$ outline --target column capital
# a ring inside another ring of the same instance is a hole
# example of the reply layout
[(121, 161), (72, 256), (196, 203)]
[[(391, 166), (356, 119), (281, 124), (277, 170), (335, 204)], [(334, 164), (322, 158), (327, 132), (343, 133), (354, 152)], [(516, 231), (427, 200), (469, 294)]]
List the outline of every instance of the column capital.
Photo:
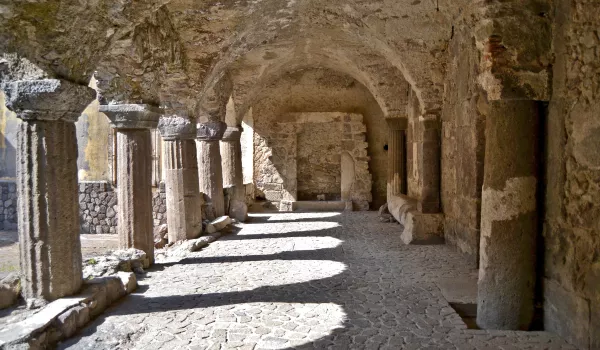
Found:
[(161, 134), (161, 137), (166, 141), (180, 140), (195, 139), (197, 134), (196, 124), (187, 118), (182, 117), (178, 116), (171, 116), (167, 117), (161, 117), (158, 123), (158, 128)]
[(243, 130), (241, 126), (237, 126), (235, 127), (227, 127), (227, 128), (223, 136), (222, 141), (240, 141), (241, 135)]
[(34, 120), (55, 121), (59, 120), (71, 122), (75, 122), (79, 117), (85, 108), (96, 98), (96, 91), (86, 86), (72, 83), (64, 80), (56, 79), (44, 79), (42, 80), (22, 80), (9, 82), (1, 85), (6, 95), (6, 105), (8, 109), (16, 113), (18, 118), (25, 120)]
[(100, 105), (99, 111), (107, 115), (113, 128), (122, 129), (151, 129), (156, 128), (162, 111), (157, 107), (145, 104), (117, 104), (115, 105)]
[(210, 121), (203, 123), (198, 123), (197, 126), (197, 136), (196, 136), (198, 140), (211, 141), (221, 140), (227, 128), (226, 123), (219, 121)]
[(406, 130), (408, 127), (408, 119), (406, 118), (385, 118), (389, 128), (392, 130)]

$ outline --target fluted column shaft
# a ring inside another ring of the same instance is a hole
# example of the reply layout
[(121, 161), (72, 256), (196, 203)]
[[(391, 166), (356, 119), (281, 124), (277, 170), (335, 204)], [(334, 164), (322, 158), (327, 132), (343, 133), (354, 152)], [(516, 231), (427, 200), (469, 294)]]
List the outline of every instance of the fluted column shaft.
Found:
[(40, 299), (48, 301), (73, 294), (82, 286), (82, 260), (79, 233), (79, 215), (77, 165), (77, 143), (74, 123), (84, 109), (95, 97), (95, 92), (90, 88), (55, 79), (32, 81), (15, 81), (4, 87), (7, 97), (7, 107), (16, 113), (22, 121), (17, 134), (17, 189), (19, 197), (18, 206), (18, 224), (21, 271), (22, 296), (29, 301)]
[(490, 112), (486, 120), (486, 151), (482, 194), (481, 217), (480, 264), (479, 268), (477, 325), (484, 329), (497, 329), (528, 330), (533, 317), (534, 303), (535, 269), (535, 246), (537, 230), (537, 210), (536, 199), (538, 176), (538, 162), (539, 119), (536, 101), (490, 101)]
[(245, 192), (243, 186), (242, 155), (240, 137), (241, 139), (242, 127), (228, 127), (221, 141), (221, 150), (223, 177), (223, 183), (224, 187), (235, 187), (235, 199), (243, 201), (245, 196)]
[(143, 250), (152, 265), (154, 258), (151, 176), (152, 166), (152, 146), (150, 128), (156, 128), (160, 114), (157, 108), (146, 105), (135, 105), (123, 104), (121, 105), (103, 105), (99, 110), (108, 116), (112, 125), (117, 131), (117, 196), (119, 208), (118, 225), (119, 244), (121, 249), (134, 248)]
[(165, 178), (168, 232), (169, 243), (198, 237), (202, 230), (202, 198), (199, 191), (198, 168), (195, 139), (196, 135), (196, 126), (186, 118), (172, 116), (160, 119), (158, 127), (164, 140), (165, 165)]
[(388, 172), (387, 189), (388, 195), (398, 195), (406, 193), (406, 166), (405, 162), (406, 142), (406, 138), (407, 118), (391, 118), (387, 120), (389, 129), (388, 136)]
[(206, 216), (210, 219), (225, 215), (225, 210), (223, 188), (222, 164), (219, 141), (223, 136), (226, 129), (226, 124), (222, 122), (209, 122), (197, 125), (197, 138), (196, 143), (197, 147), (199, 187), (200, 192), (204, 194), (206, 202)]

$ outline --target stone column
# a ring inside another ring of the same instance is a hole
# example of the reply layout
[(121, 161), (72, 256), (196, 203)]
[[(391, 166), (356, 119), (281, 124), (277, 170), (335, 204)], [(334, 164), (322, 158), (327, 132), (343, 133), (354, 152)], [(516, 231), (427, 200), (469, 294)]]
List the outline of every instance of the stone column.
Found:
[(537, 104), (533, 101), (515, 101), (493, 101), (486, 122), (486, 143), (481, 218), (480, 261), (478, 288), (478, 301), (477, 324), (484, 329), (499, 329), (524, 330), (528, 329), (532, 320), (534, 307), (536, 219), (537, 162), (538, 122)]
[(221, 151), (223, 174), (223, 181), (224, 187), (232, 189), (229, 200), (228, 215), (240, 221), (245, 221), (247, 218), (247, 206), (245, 203), (245, 191), (243, 183), (242, 158), (241, 145), (240, 140), (243, 128), (239, 127), (228, 127), (221, 141)]
[(111, 121), (112, 127), (117, 130), (117, 147), (116, 151), (117, 163), (117, 195), (119, 208), (118, 221), (118, 230), (120, 249), (134, 248), (142, 250), (146, 253), (151, 265), (154, 260), (153, 225), (152, 208), (151, 175), (152, 167), (152, 147), (150, 130), (157, 127), (160, 114), (160, 110), (152, 106), (140, 104), (123, 104), (119, 105), (100, 105), (100, 111), (107, 115)]
[(387, 190), (388, 196), (395, 195), (406, 194), (406, 166), (405, 162), (406, 144), (406, 140), (407, 118), (388, 118), (386, 120), (389, 128), (388, 139), (388, 173)]
[(164, 142), (165, 162), (165, 177), (167, 214), (168, 234), (169, 242), (175, 242), (198, 237), (202, 231), (202, 198), (199, 191), (198, 170), (195, 139), (196, 135), (196, 125), (187, 118), (176, 117), (161, 118), (158, 127)]
[(6, 84), (4, 88), (7, 98), (6, 106), (22, 120), (17, 135), (17, 167), (18, 221), (22, 290), (23, 295), (30, 305), (37, 299), (49, 301), (76, 293), (82, 285), (82, 259), (81, 255), (77, 165), (77, 141), (74, 123), (85, 108), (95, 97), (95, 91), (87, 87), (56, 79), (17, 81)]
[(424, 213), (440, 213), (440, 189), (441, 173), (440, 162), (441, 152), (439, 119), (437, 115), (431, 114), (427, 114), (418, 118), (417, 152), (419, 173), (420, 196), (417, 205), (419, 212)]
[(209, 220), (225, 215), (223, 184), (222, 165), (219, 140), (223, 137), (227, 127), (225, 123), (217, 121), (197, 124), (197, 154), (198, 160), (200, 192), (204, 194), (206, 205), (206, 215)]

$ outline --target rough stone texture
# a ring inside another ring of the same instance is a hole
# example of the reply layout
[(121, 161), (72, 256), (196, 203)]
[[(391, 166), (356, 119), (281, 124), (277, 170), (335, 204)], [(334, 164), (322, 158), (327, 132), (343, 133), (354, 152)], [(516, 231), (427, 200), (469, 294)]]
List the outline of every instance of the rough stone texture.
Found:
[(0, 349), (41, 349), (54, 347), (58, 341), (71, 337), (77, 330), (82, 328), (90, 321), (119, 299), (135, 290), (137, 283), (134, 273), (120, 273), (116, 276), (97, 278), (86, 281), (81, 295), (73, 297), (59, 299), (49, 304), (36, 313), (19, 322), (14, 322), (0, 329)]
[(13, 181), (2, 180), (0, 183), (0, 229), (7, 230), (13, 230), (17, 229), (18, 218), (17, 217), (17, 192), (16, 183)]
[(534, 309), (535, 265), (535, 249), (537, 229), (537, 208), (536, 199), (538, 176), (539, 148), (537, 144), (539, 124), (537, 105), (534, 101), (491, 101), (490, 112), (486, 122), (486, 150), (484, 183), (482, 191), (481, 234), (477, 313), (477, 325), (485, 329), (502, 329), (527, 330), (532, 322)]
[(439, 118), (437, 114), (433, 113), (423, 115), (419, 112), (418, 101), (413, 92), (411, 92), (411, 98), (407, 107), (408, 113), (407, 148), (409, 150), (407, 154), (407, 161), (410, 165), (407, 167), (409, 172), (407, 178), (408, 187), (407, 192), (409, 196), (417, 199), (418, 211), (425, 213), (437, 213), (440, 209), (440, 146), (440, 128)]
[(0, 280), (0, 309), (3, 309), (9, 307), (15, 303), (20, 295), (21, 291), (21, 285), (20, 278), (17, 273), (13, 273)]
[(228, 127), (220, 144), (220, 149), (222, 161), (223, 183), (225, 189), (225, 193), (229, 191), (230, 195), (225, 197), (226, 214), (242, 222), (246, 220), (248, 211), (245, 196), (246, 198), (245, 187), (243, 183), (242, 152), (241, 137), (242, 131), (240, 127)]
[(117, 234), (119, 208), (117, 202), (117, 196), (112, 187), (108, 182), (102, 181), (79, 182), (79, 212), (81, 223), (80, 234)]
[(408, 122), (407, 118), (387, 118), (386, 120), (389, 130), (388, 135), (388, 167), (387, 190), (388, 198), (392, 195), (407, 194), (406, 165), (406, 131)]
[(21, 272), (23, 276), (23, 294), (25, 298), (53, 300), (76, 292), (82, 284), (81, 267), (81, 247), (79, 237), (79, 222), (77, 192), (77, 181), (75, 125), (71, 122), (59, 121), (28, 121), (21, 124), (18, 137), (19, 143), (19, 151), (17, 156), (18, 176), (17, 186), (20, 197), (18, 204), (18, 212), (21, 259)]
[(244, 349), (421, 349), (574, 349), (555, 335), (544, 332), (528, 332), (469, 330), (448, 303), (437, 284), (437, 280), (458, 279), (475, 283), (474, 273), (459, 254), (444, 246), (405, 246), (391, 224), (378, 222), (376, 211), (347, 213), (318, 213), (254, 214), (238, 234), (226, 236), (198, 252), (192, 253), (178, 263), (165, 265), (160, 269), (149, 271), (145, 279), (139, 281), (141, 294), (133, 294), (74, 338), (59, 345), (58, 349), (75, 348), (98, 348), (107, 345), (116, 349), (148, 348), (169, 349), (212, 349), (237, 347)]
[(455, 35), (450, 42), (444, 101), (441, 117), (442, 121), (441, 193), (441, 200), (445, 217), (444, 224), (444, 236), (447, 243), (455, 247), (475, 266), (478, 264), (479, 254), (481, 200), (481, 189), (483, 185), (483, 170), (485, 150), (485, 119), (489, 109), (487, 99), (483, 90), (476, 82), (478, 71), (478, 53), (474, 42), (470, 39), (472, 34), (467, 25), (456, 26)]
[[(357, 114), (337, 113), (289, 113), (282, 116), (276, 121), (267, 119), (257, 120), (255, 124), (256, 135), (255, 152), (255, 180), (257, 188), (265, 194), (265, 199), (275, 202), (301, 200), (317, 200), (320, 195), (325, 195), (325, 200), (341, 200), (341, 152), (347, 153), (354, 161), (354, 178), (349, 187), (349, 198), (357, 210), (368, 210), (371, 199), (371, 176), (368, 166), (367, 144), (365, 140), (365, 126), (362, 122), (362, 116)], [(264, 156), (271, 153), (270, 157)]]
[(402, 241), (406, 244), (439, 244), (444, 242), (443, 235), (443, 215), (439, 214), (426, 214), (422, 213), (417, 210), (418, 205), (416, 200), (405, 195), (393, 195), (388, 198), (387, 209), (396, 221), (401, 225), (399, 229)]
[(157, 188), (153, 188), (152, 195), (152, 213), (153, 217), (154, 227), (167, 224), (167, 216), (166, 193), (166, 187), (164, 182), (161, 182)]
[[(372, 208), (377, 208), (386, 202), (387, 170), (387, 154), (384, 147), (387, 143), (387, 127), (382, 110), (370, 94), (368, 89), (358, 81), (339, 73), (334, 69), (319, 69), (313, 68), (283, 75), (260, 93), (254, 106), (247, 113), (244, 120), (251, 119), (254, 137), (254, 179), (261, 177), (262, 166), (273, 152), (268, 152), (268, 145), (263, 137), (270, 137), (269, 129), (273, 126), (271, 122), (291, 112), (303, 111), (359, 113), (363, 115), (363, 122), (366, 127), (367, 156), (369, 157), (368, 168), (372, 175), (371, 193), (372, 197)], [(295, 177), (295, 170), (291, 164), (282, 179), (287, 182), (287, 177)], [(277, 146), (294, 148), (295, 146), (278, 139)], [(283, 154), (272, 160), (283, 163), (288, 155)], [(290, 181), (285, 188), (293, 193), (295, 181)], [(287, 190), (284, 194), (285, 200), (294, 200)], [(272, 133), (285, 133), (287, 130), (277, 130)]]
[(150, 131), (145, 129), (117, 129), (118, 174), (117, 185), (117, 193), (119, 209), (118, 218), (118, 232), (121, 249), (134, 248), (144, 251), (149, 257), (152, 263), (154, 247), (153, 239), (152, 192), (149, 176), (151, 172), (151, 148)]
[(180, 140), (165, 140), (163, 148), (165, 152), (165, 159), (164, 163), (165, 169), (165, 185), (167, 198), (166, 202), (167, 208), (167, 218), (169, 243), (181, 240), (197, 238), (202, 230), (202, 196), (199, 190), (198, 171), (198, 166), (196, 152), (196, 144), (194, 139), (182, 139)]
[(553, 45), (556, 57), (554, 64), (552, 98), (549, 106), (546, 163), (546, 191), (544, 229), (544, 271), (545, 327), (583, 348), (595, 349), (600, 348), (600, 238), (598, 231), (600, 214), (600, 190), (599, 186), (600, 170), (599, 153), (600, 101), (598, 66), (599, 58), (598, 17), (600, 13), (600, 2), (576, 0), (567, 2), (554, 1), (556, 14)]
[(210, 220), (225, 215), (225, 206), (223, 188), (222, 162), (219, 141), (223, 136), (227, 128), (226, 123), (210, 121), (212, 122), (200, 123), (197, 126), (197, 138), (196, 142), (197, 150), (199, 187), (200, 191), (204, 196), (205, 208), (202, 215)]
[(220, 149), (222, 161), (223, 185), (225, 188), (230, 187), (234, 187), (235, 200), (243, 200), (244, 195), (243, 180), (241, 143), (240, 140), (242, 131), (240, 127), (228, 127), (220, 143)]

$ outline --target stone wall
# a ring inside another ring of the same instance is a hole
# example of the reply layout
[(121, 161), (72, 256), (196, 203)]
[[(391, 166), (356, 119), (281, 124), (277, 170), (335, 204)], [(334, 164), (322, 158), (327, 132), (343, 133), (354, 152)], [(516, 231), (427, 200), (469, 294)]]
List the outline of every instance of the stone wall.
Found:
[(117, 197), (111, 184), (104, 181), (87, 181), (79, 183), (80, 224), (82, 234), (116, 234), (118, 206), (117, 203)]
[[(115, 188), (109, 183), (105, 181), (84, 181), (79, 183), (79, 198), (80, 208), (81, 234), (117, 234), (116, 228), (118, 223), (117, 215), (119, 210)], [(158, 188), (153, 188), (153, 217), (155, 226), (166, 224), (166, 197), (164, 183)]]
[(483, 183), (483, 165), (485, 153), (485, 114), (488, 100), (476, 81), (479, 58), (477, 50), (471, 38), (471, 32), (464, 28), (456, 27), (454, 39), (450, 42), (442, 119), (441, 198), (443, 212), (445, 217), (444, 234), (446, 242), (465, 255), (472, 264), (476, 266), (478, 262), (481, 201), (481, 190)]
[(318, 200), (318, 196), (325, 195), (325, 200), (332, 201), (337, 201), (341, 200), (341, 155), (342, 145), (339, 138), (331, 136), (342, 134), (342, 124), (339, 120), (335, 122), (323, 123), (305, 123), (297, 135), (297, 182), (298, 200)]
[[(366, 126), (362, 123), (363, 118), (360, 114), (337, 113), (288, 113), (276, 119), (255, 117), (255, 150), (254, 169), (256, 189), (268, 200), (275, 202), (305, 200), (317, 200), (317, 195), (325, 194), (327, 200), (341, 200), (341, 154), (344, 150), (353, 158), (355, 171), (353, 184), (348, 192), (356, 210), (368, 210), (372, 198), (371, 194), (372, 180), (368, 164), (367, 143), (365, 139)], [(300, 186), (302, 186), (302, 198), (300, 194)]]
[[(354, 79), (325, 69), (307, 69), (283, 75), (280, 79), (275, 81), (262, 91), (258, 99), (246, 115), (251, 111), (254, 124), (254, 136), (255, 150), (254, 159), (259, 163), (254, 165), (254, 179), (259, 175), (260, 169), (258, 165), (268, 161), (268, 157), (272, 156), (271, 152), (261, 153), (265, 148), (264, 141), (258, 132), (259, 124), (265, 120), (273, 120), (279, 116), (292, 112), (308, 111), (313, 112), (344, 112), (362, 115), (366, 133), (368, 164), (368, 170), (372, 175), (371, 191), (372, 196), (371, 209), (377, 208), (386, 203), (387, 185), (387, 153), (384, 147), (387, 143), (388, 130), (383, 113), (377, 102), (366, 88)], [(262, 195), (257, 191), (255, 195)]]
[(166, 190), (164, 182), (161, 182), (157, 188), (153, 188), (152, 204), (153, 210), (153, 218), (154, 226), (162, 225), (167, 223), (166, 204)]
[(0, 181), (0, 230), (15, 230), (17, 227), (17, 198), (16, 183), (13, 181)]
[(555, 52), (552, 96), (547, 120), (546, 171), (546, 193), (544, 231), (545, 252), (544, 309), (544, 320), (546, 329), (556, 333), (584, 349), (600, 349), (600, 52), (598, 48), (600, 44), (600, 2), (585, 0), (557, 1), (553, 45)]

